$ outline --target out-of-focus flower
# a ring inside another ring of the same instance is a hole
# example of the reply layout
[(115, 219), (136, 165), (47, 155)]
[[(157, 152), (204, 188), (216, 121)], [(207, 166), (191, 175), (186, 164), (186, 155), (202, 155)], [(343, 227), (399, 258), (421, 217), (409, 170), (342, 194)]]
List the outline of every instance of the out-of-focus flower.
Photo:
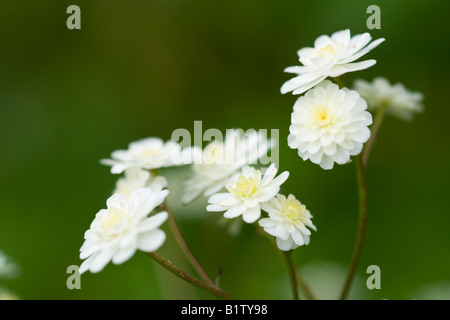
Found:
[(369, 111), (376, 111), (382, 106), (386, 107), (386, 112), (399, 118), (406, 121), (409, 121), (413, 119), (415, 114), (423, 111), (424, 108), (422, 103), (423, 99), (423, 94), (419, 92), (413, 92), (406, 89), (404, 85), (400, 83), (392, 84), (384, 77), (376, 77), (371, 83), (361, 79), (355, 80), (354, 87), (367, 102)]
[(127, 150), (120, 150), (114, 151), (111, 155), (111, 159), (102, 159), (100, 163), (111, 166), (111, 173), (118, 174), (131, 167), (139, 167), (143, 169), (157, 169), (163, 167), (167, 167), (192, 163), (196, 149), (194, 148), (188, 148), (182, 149), (178, 142), (170, 141), (165, 142), (161, 139), (156, 137), (151, 137), (149, 138), (143, 139), (130, 143)]
[(294, 66), (286, 68), (285, 72), (297, 74), (297, 76), (285, 82), (281, 88), (281, 93), (285, 93), (293, 91), (293, 94), (301, 94), (313, 87), (328, 77), (337, 77), (349, 72), (366, 69), (377, 63), (373, 59), (360, 62), (354, 62), (384, 41), (384, 37), (371, 42), (371, 37), (369, 33), (359, 34), (351, 37), (349, 29), (333, 33), (330, 37), (326, 35), (322, 35), (315, 40), (313, 48), (309, 47), (303, 48), (298, 51), (299, 60), (304, 66)]
[(289, 195), (287, 198), (283, 195), (280, 194), (268, 202), (262, 204), (262, 209), (269, 214), (269, 218), (263, 218), (258, 221), (259, 225), (268, 233), (276, 238), (276, 242), (279, 249), (284, 251), (288, 251), (302, 245), (309, 245), (311, 231), (307, 227), (316, 230), (316, 229), (311, 220), (312, 216), (307, 208), (296, 199), (293, 195)]
[(161, 212), (149, 217), (148, 216), (154, 209), (162, 203), (168, 194), (167, 190), (155, 192), (148, 188), (142, 188), (134, 191), (129, 198), (120, 194), (114, 194), (107, 201), (107, 209), (100, 210), (91, 224), (90, 229), (86, 231), (84, 236), (85, 240), (80, 250), (80, 258), (85, 260), (81, 265), (79, 270), (80, 274), (88, 270), (94, 273), (100, 272), (111, 260), (114, 264), (119, 264), (123, 263), (132, 257), (137, 249), (146, 252), (153, 252), (160, 248), (164, 242), (166, 237), (165, 232), (158, 228), (164, 223), (168, 216), (167, 212)]
[(20, 267), (19, 266), (12, 258), (8, 256), (1, 250), (0, 251), (0, 278), (13, 278), (17, 276), (20, 271)]
[(186, 204), (191, 202), (201, 195), (208, 197), (224, 188), (226, 182), (246, 164), (254, 164), (272, 148), (275, 144), (274, 140), (268, 138), (262, 132), (252, 131), (248, 131), (244, 134), (242, 130), (227, 130), (224, 141), (220, 141), (216, 140), (207, 145), (203, 152), (201, 163), (192, 165), (193, 174), (184, 184), (184, 193), (181, 201)]
[(309, 160), (325, 169), (332, 169), (335, 163), (344, 164), (350, 161), (350, 156), (358, 155), (362, 151), (363, 144), (370, 138), (370, 131), (368, 127), (372, 122), (372, 115), (367, 110), (367, 104), (357, 91), (341, 88), (327, 80), (307, 92), (304, 96), (299, 97), (295, 104), (291, 119), (290, 134), (288, 138), (288, 145), (293, 149), (298, 149), (299, 156), (304, 160)]
[(7, 289), (2, 287), (0, 287), (0, 300), (19, 300), (20, 298), (18, 296)]
[(124, 177), (119, 178), (116, 183), (116, 187), (113, 193), (118, 193), (128, 197), (136, 190), (142, 188), (148, 188), (155, 192), (160, 191), (167, 186), (167, 181), (165, 177), (161, 176), (156, 176), (149, 172), (138, 167), (131, 167), (126, 169)]
[(283, 172), (279, 176), (275, 178), (277, 170), (274, 164), (268, 167), (263, 176), (261, 171), (248, 166), (242, 167), (242, 173), (234, 176), (230, 182), (226, 184), (227, 193), (218, 193), (211, 196), (208, 201), (210, 203), (207, 207), (207, 211), (217, 212), (218, 211), (225, 211), (224, 217), (231, 219), (242, 215), (243, 220), (247, 223), (252, 223), (259, 219), (261, 215), (261, 204), (270, 200), (279, 192), (281, 184), (285, 182), (289, 175), (287, 171)]

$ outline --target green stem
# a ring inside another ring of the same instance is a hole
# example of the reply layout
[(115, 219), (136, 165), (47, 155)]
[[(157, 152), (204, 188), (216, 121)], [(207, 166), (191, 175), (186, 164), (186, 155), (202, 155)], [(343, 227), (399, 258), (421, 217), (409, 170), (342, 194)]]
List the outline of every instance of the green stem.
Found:
[(290, 278), (291, 285), (293, 297), (294, 300), (300, 300), (297, 284), (297, 274), (295, 266), (292, 259), (292, 250), (288, 250), (290, 251), (285, 251), (283, 252), (288, 268), (288, 270)]
[[(309, 300), (316, 300), (316, 299), (306, 282), (304, 280), (300, 272), (297, 268), (294, 267), (295, 273), (295, 277), (297, 280), (300, 287), (303, 291)], [(278, 249), (275, 239), (261, 228), (257, 228), (257, 233), (261, 235), (266, 236), (276, 248), (279, 253), (284, 255), (286, 258), (285, 252), (282, 251)], [(291, 266), (294, 266), (293, 262)], [(292, 277), (290, 274), (290, 278), (292, 279)], [(291, 286), (293, 286), (292, 283)]]
[(376, 115), (375, 115), (373, 124), (371, 128), (371, 135), (362, 153), (362, 157), (363, 165), (367, 168), (367, 164), (370, 153), (373, 147), (373, 145), (377, 138), (379, 130), (386, 114), (387, 104), (381, 104), (377, 111)]
[(296, 276), (301, 289), (302, 289), (305, 294), (309, 300), (316, 300), (315, 296), (314, 295), (305, 281), (302, 276), (298, 269), (296, 269)]
[(217, 287), (216, 285), (210, 278), (201, 266), (192, 253), (189, 248), (181, 233), (173, 216), (166, 203), (163, 203), (161, 206), (162, 210), (166, 211), (168, 214), (168, 222), (171, 229), (180, 247), (191, 264), (205, 282), (206, 282), (212, 287)]
[(221, 299), (228, 300), (234, 299), (216, 286), (212, 286), (200, 280), (193, 277), (174, 266), (172, 263), (154, 252), (149, 252), (146, 254), (166, 269), (178, 277), (188, 282), (197, 287), (205, 290), (209, 292), (217, 297)]
[(359, 221), (356, 242), (352, 258), (349, 269), (342, 292), (340, 298), (342, 300), (346, 299), (349, 293), (356, 271), (361, 255), (362, 251), (366, 228), (367, 218), (367, 189), (366, 168), (363, 162), (363, 157), (359, 155), (356, 162), (357, 174), (358, 189), (359, 199)]

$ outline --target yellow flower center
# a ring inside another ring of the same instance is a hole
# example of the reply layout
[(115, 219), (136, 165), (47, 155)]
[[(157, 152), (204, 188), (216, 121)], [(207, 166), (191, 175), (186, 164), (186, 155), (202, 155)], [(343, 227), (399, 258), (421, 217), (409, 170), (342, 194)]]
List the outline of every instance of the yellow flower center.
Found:
[(337, 52), (335, 46), (331, 44), (329, 44), (319, 50), (317, 54), (318, 54), (318, 56), (326, 58), (326, 57), (335, 56)]
[(121, 218), (121, 213), (119, 210), (112, 208), (114, 209), (108, 209), (108, 215), (104, 217), (101, 222), (101, 225), (104, 230), (108, 230), (112, 229), (116, 226), (118, 222)]
[(332, 120), (332, 116), (328, 108), (323, 106), (318, 106), (313, 110), (312, 115), (313, 120), (321, 126), (325, 126), (331, 123)]
[(238, 179), (238, 180), (235, 187), (231, 187), (227, 189), (234, 195), (238, 197), (242, 197), (246, 198), (249, 197), (254, 194), (257, 189), (259, 185), (259, 181), (254, 177), (245, 178), (247, 177), (241, 175)]
[(145, 150), (141, 153), (141, 157), (144, 158), (149, 158), (157, 153), (158, 153), (158, 151), (153, 149), (148, 149), (146, 150)]
[(296, 199), (292, 199), (287, 201), (284, 208), (284, 212), (287, 217), (291, 220), (299, 220), (303, 218), (305, 216), (306, 212), (306, 206), (302, 204)]

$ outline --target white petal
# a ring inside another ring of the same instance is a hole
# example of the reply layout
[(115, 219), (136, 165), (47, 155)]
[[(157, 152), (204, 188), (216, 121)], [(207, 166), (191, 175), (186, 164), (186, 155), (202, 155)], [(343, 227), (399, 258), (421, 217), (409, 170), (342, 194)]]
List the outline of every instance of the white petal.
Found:
[(217, 204), (231, 197), (232, 197), (232, 195), (228, 193), (215, 193), (217, 194), (213, 194), (208, 200), (208, 203)]
[(297, 231), (291, 234), (291, 235), (294, 242), (299, 246), (303, 245), (304, 244), (305, 244), (302, 234), (300, 231)]
[(168, 213), (166, 212), (161, 212), (159, 213), (154, 215), (148, 218), (147, 218), (139, 224), (138, 228), (140, 232), (143, 232), (158, 228), (160, 226), (166, 221), (168, 217)]
[(111, 261), (113, 255), (116, 250), (116, 248), (111, 248), (109, 249), (103, 250), (97, 253), (93, 258), (89, 270), (93, 273), (97, 273), (103, 270), (106, 265)]
[(240, 204), (232, 207), (224, 213), (224, 217), (230, 219), (240, 216), (243, 212), (247, 210), (246, 206), (242, 204)]
[(292, 238), (289, 237), (287, 240), (283, 240), (279, 238), (276, 238), (276, 242), (279, 249), (283, 251), (288, 251), (292, 249), (293, 249), (294, 242), (293, 242)]
[(166, 236), (165, 232), (159, 229), (155, 229), (157, 230), (153, 230), (143, 233), (141, 233), (138, 237), (137, 242), (137, 246), (139, 250), (146, 252), (152, 252), (157, 250), (161, 247), (164, 242), (166, 238)]
[(285, 182), (289, 176), (289, 172), (287, 171), (285, 171), (282, 173), (277, 177), (270, 182), (267, 187), (279, 186)]
[(243, 219), (246, 223), (252, 223), (256, 221), (260, 218), (261, 214), (261, 209), (259, 205), (251, 208), (247, 208), (243, 214), (242, 213)]
[(340, 61), (340, 63), (348, 63), (356, 60), (370, 51), (376, 47), (380, 44), (386, 39), (383, 38), (381, 38), (374, 41), (366, 47), (357, 53), (351, 56), (344, 60)]
[(116, 265), (124, 263), (132, 257), (136, 251), (136, 246), (134, 245), (128, 245), (130, 246), (121, 249), (113, 256), (112, 261)]
[(206, 208), (207, 211), (212, 212), (218, 212), (227, 210), (228, 208), (223, 207), (219, 205), (213, 204), (212, 205), (208, 205)]
[(258, 222), (259, 225), (264, 228), (270, 227), (274, 227), (277, 223), (271, 219), (269, 218), (262, 218), (264, 219), (260, 219)]

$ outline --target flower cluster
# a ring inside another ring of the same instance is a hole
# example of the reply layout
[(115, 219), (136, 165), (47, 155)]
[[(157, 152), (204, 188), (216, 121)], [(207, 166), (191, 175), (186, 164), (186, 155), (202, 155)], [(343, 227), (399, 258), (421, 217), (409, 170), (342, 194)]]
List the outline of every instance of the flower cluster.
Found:
[[(183, 148), (179, 143), (151, 137), (130, 143), (127, 149), (112, 152), (109, 159), (102, 159), (101, 163), (110, 166), (111, 173), (121, 175), (117, 180), (113, 194), (106, 200), (106, 209), (99, 210), (84, 236), (85, 240), (80, 249), (80, 258), (84, 260), (80, 267), (80, 274), (89, 271), (93, 273), (102, 271), (108, 263), (121, 264), (131, 258), (136, 251), (153, 252), (159, 249), (167, 238), (161, 227), (171, 214), (164, 202), (169, 193), (167, 180), (158, 169), (189, 164), (190, 175), (183, 183), (183, 193), (180, 200), (186, 206), (201, 196), (207, 199), (206, 212), (223, 212), (223, 218), (255, 225), (269, 235), (274, 237), (278, 248), (283, 251), (289, 251), (310, 243), (311, 230), (317, 230), (309, 210), (292, 194), (284, 195), (280, 193), (281, 187), (289, 177), (289, 171), (279, 173), (275, 162), (265, 167), (262, 160), (275, 146), (275, 141), (254, 130), (245, 131), (238, 129), (227, 131), (224, 139), (215, 139), (202, 149), (198, 146)], [(315, 39), (314, 46), (300, 49), (298, 55), (302, 66), (287, 67), (285, 71), (297, 75), (282, 85), (281, 94), (291, 92), (298, 97), (293, 107), (287, 141), (290, 148), (295, 149), (304, 161), (308, 160), (326, 170), (332, 169), (335, 164), (342, 165), (351, 161), (351, 157), (359, 155), (368, 140), (371, 145), (372, 111), (385, 111), (406, 120), (411, 120), (415, 113), (423, 110), (421, 93), (408, 91), (401, 83), (392, 85), (385, 78), (377, 77), (372, 83), (356, 79), (353, 90), (343, 86), (340, 77), (345, 73), (366, 69), (377, 63), (374, 59), (354, 62), (383, 42), (383, 38), (373, 41), (368, 33), (359, 34), (352, 37), (349, 30), (334, 32), (331, 36), (323, 35)], [(198, 272), (206, 282), (213, 283), (204, 272)], [(380, 122), (375, 117), (374, 133)], [(179, 232), (173, 232), (179, 243)], [(171, 227), (176, 223), (171, 219)]]
[(131, 143), (127, 150), (120, 150), (113, 152), (110, 159), (101, 160), (101, 163), (111, 166), (111, 172), (115, 174), (125, 173), (117, 181), (113, 194), (106, 202), (107, 208), (98, 212), (84, 236), (85, 240), (80, 249), (80, 258), (84, 260), (80, 267), (80, 274), (89, 271), (95, 273), (101, 271), (111, 261), (115, 264), (123, 263), (132, 257), (137, 250), (152, 252), (158, 250), (167, 238), (165, 232), (158, 228), (168, 219), (168, 213), (159, 209), (168, 194), (166, 178), (151, 172), (160, 168), (182, 164), (192, 158), (193, 150), (184, 149), (178, 144), (171, 141), (165, 142), (158, 138), (152, 137)]
[(244, 133), (242, 130), (227, 130), (225, 137), (223, 141), (215, 140), (206, 146), (202, 153), (201, 162), (192, 165), (193, 175), (184, 183), (184, 193), (182, 199), (183, 204), (187, 204), (202, 195), (208, 197), (216, 193), (222, 189), (229, 178), (237, 172), (246, 164), (254, 164), (272, 148), (274, 147), (275, 143), (274, 139), (269, 139), (261, 132), (250, 130)]
[(326, 79), (339, 77), (348, 72), (366, 69), (374, 65), (377, 61), (369, 60), (358, 62), (354, 62), (384, 41), (383, 38), (371, 42), (371, 35), (365, 33), (351, 37), (349, 29), (333, 33), (331, 37), (324, 35), (317, 38), (314, 43), (314, 48), (307, 47), (298, 51), (299, 59), (303, 66), (289, 67), (284, 71), (298, 74), (294, 78), (289, 80), (282, 85), (281, 92), (286, 93), (291, 91), (295, 94), (305, 94), (296, 100), (291, 118), (290, 134), (288, 138), (288, 145), (293, 149), (297, 149), (300, 157), (304, 160), (309, 160), (324, 169), (328, 170), (333, 168), (335, 163), (342, 165), (349, 162), (351, 157), (357, 155), (362, 151), (363, 145), (370, 137), (370, 131), (368, 127), (372, 124), (372, 116), (367, 110), (367, 103), (357, 91), (339, 87), (339, 86)]
[[(85, 240), (80, 249), (80, 258), (84, 260), (80, 267), (80, 274), (88, 271), (95, 273), (101, 271), (108, 263), (121, 264), (131, 258), (137, 250), (152, 252), (158, 250), (166, 240), (166, 234), (159, 227), (168, 219), (168, 213), (160, 209), (169, 192), (167, 179), (157, 173), (159, 168), (190, 163), (192, 174), (184, 183), (184, 193), (181, 200), (185, 205), (200, 196), (209, 197), (207, 211), (226, 211), (224, 217), (230, 219), (241, 216), (245, 222), (252, 223), (261, 218), (262, 210), (271, 213), (269, 202), (281, 197), (279, 193), (280, 187), (286, 180), (290, 173), (284, 172), (276, 177), (277, 169), (273, 163), (264, 172), (249, 165), (255, 165), (275, 145), (275, 141), (256, 131), (228, 130), (224, 141), (215, 140), (209, 144), (200, 152), (199, 148), (181, 148), (179, 144), (172, 141), (165, 142), (158, 138), (152, 137), (130, 143), (129, 149), (112, 152), (111, 159), (104, 159), (100, 162), (111, 167), (111, 172), (115, 174), (123, 174), (117, 181), (113, 194), (106, 202), (107, 208), (99, 211), (84, 236)], [(285, 215), (289, 221), (296, 221), (289, 230), (295, 240), (287, 246), (284, 228), (277, 228), (277, 232), (267, 231), (272, 235), (278, 238), (277, 242), (282, 250), (289, 250), (299, 245), (298, 234), (305, 233), (304, 226), (315, 227), (304, 220), (306, 216), (298, 214), (295, 218), (290, 209), (278, 211), (278, 215)]]
[[(253, 223), (260, 219), (258, 223), (266, 232), (275, 237), (279, 250), (288, 251), (304, 244), (309, 244), (309, 238), (310, 232), (304, 226), (308, 226), (315, 230), (317, 230), (311, 221), (312, 215), (306, 210), (305, 206), (300, 204), (291, 194), (288, 198), (288, 205), (285, 200), (282, 205), (278, 205), (282, 200), (287, 198), (279, 193), (281, 185), (287, 180), (289, 173), (286, 171), (276, 177), (277, 169), (273, 163), (265, 171), (263, 175), (261, 171), (249, 166), (244, 166), (241, 173), (234, 176), (226, 185), (227, 192), (218, 193), (210, 197), (208, 201), (207, 211), (214, 212), (225, 211), (224, 217), (230, 219), (241, 216), (246, 223)], [(269, 214), (268, 218), (261, 218), (262, 210)], [(307, 239), (301, 241), (303, 233)], [(296, 200), (295, 204), (292, 200)]]

